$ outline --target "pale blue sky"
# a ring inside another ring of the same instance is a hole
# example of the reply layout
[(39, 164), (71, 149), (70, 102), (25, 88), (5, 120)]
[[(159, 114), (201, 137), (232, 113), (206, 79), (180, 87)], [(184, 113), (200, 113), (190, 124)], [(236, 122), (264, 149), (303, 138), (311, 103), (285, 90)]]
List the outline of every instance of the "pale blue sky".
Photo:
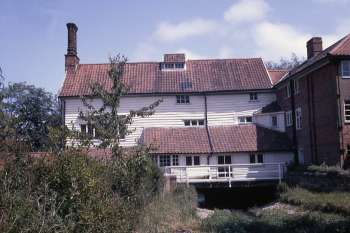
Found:
[(344, 0), (243, 0), (127, 0), (0, 0), (0, 64), (7, 80), (11, 82), (25, 81), (56, 93), (62, 83), (64, 76), (64, 57), (67, 41), (66, 22), (75, 22), (78, 27), (78, 53), (81, 63), (105, 63), (108, 56), (119, 52), (125, 54), (130, 61), (161, 60), (164, 52), (186, 52), (188, 58), (218, 58), (261, 57), (265, 60), (276, 60), (283, 56), (288, 58), (293, 51), (300, 56), (305, 56), (305, 41), (312, 36), (323, 36), (325, 46), (350, 32), (350, 17), (349, 13), (350, 1)]

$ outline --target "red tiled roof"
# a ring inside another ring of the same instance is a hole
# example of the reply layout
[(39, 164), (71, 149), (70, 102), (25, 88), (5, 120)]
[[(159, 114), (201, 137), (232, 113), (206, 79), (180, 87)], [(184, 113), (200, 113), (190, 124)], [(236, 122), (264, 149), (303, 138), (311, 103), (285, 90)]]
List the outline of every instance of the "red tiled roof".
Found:
[[(127, 63), (125, 69), (122, 79), (126, 85), (130, 87), (129, 94), (146, 94), (169, 93), (192, 92), (231, 91), (237, 91), (259, 89), (267, 89), (272, 87), (271, 82), (261, 58), (252, 58), (250, 59), (228, 59), (206, 60), (186, 60), (186, 69), (181, 71), (164, 71), (160, 70), (160, 62)], [(109, 68), (109, 64), (80, 64), (75, 72), (67, 72), (65, 80), (59, 96), (62, 97), (87, 95), (91, 94), (90, 86), (97, 82), (104, 86), (107, 90), (111, 88), (112, 83), (107, 74)]]
[(161, 128), (145, 128), (143, 136), (143, 143), (147, 145), (153, 145), (155, 148), (152, 153), (176, 153), (180, 154), (203, 153), (245, 152), (264, 151), (292, 151), (292, 144), (287, 135), (283, 133), (264, 128), (253, 124), (247, 125), (219, 126), (209, 127), (209, 133), (212, 145), (212, 151), (209, 142), (207, 130), (203, 127)]
[(269, 76), (270, 74), (271, 80), (273, 85), (277, 83), (280, 79), (288, 73), (288, 70), (268, 70)]
[(152, 145), (152, 148), (154, 148), (153, 152), (160, 153), (209, 153), (211, 152), (208, 138), (206, 129), (203, 127), (189, 127), (185, 128), (145, 128), (142, 137), (142, 142), (146, 145)]
[(298, 73), (309, 67), (314, 64), (330, 55), (335, 56), (350, 56), (350, 34), (349, 34), (344, 37), (327, 48), (315, 56), (308, 59), (304, 62), (290, 71), (289, 73), (282, 78), (275, 84), (278, 84), (287, 79), (288, 79)]

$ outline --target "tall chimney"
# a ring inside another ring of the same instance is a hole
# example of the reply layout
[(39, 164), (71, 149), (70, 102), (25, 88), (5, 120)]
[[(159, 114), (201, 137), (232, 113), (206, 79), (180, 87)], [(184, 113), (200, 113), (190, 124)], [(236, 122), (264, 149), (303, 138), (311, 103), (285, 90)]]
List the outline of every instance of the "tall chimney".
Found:
[(65, 56), (65, 69), (66, 71), (70, 70), (75, 71), (76, 68), (79, 63), (79, 58), (77, 55), (77, 35), (78, 27), (73, 23), (67, 23), (68, 37), (68, 42), (67, 53)]
[(320, 37), (312, 37), (307, 43), (306, 48), (307, 46), (307, 57), (308, 59), (313, 57), (322, 52), (322, 38)]

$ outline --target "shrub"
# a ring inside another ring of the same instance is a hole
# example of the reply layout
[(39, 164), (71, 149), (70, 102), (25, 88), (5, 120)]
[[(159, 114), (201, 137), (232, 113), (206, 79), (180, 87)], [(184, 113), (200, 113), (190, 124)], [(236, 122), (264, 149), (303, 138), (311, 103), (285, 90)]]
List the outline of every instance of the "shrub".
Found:
[[(0, 173), (0, 232), (126, 232), (130, 232), (134, 230), (145, 204), (150, 197), (157, 194), (161, 185), (160, 174), (149, 159), (144, 155), (140, 155), (116, 162), (101, 163), (75, 151), (71, 151), (63, 156), (55, 156), (47, 158), (32, 159), (26, 158), (14, 160), (6, 164), (4, 169)], [(130, 178), (130, 182), (125, 181), (128, 177)], [(118, 169), (125, 169), (123, 172)]]

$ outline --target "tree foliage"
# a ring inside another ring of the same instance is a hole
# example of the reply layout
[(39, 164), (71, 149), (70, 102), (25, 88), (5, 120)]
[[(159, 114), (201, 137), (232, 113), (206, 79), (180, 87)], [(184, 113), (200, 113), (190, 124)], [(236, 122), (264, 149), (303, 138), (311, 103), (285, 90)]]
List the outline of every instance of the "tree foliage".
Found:
[(12, 152), (20, 150), (19, 147), (23, 148), (23, 145), (28, 150), (34, 151), (45, 150), (49, 149), (49, 143), (48, 139), (49, 127), (56, 126), (60, 126), (61, 120), (57, 98), (50, 93), (41, 88), (36, 87), (25, 83), (14, 83), (2, 87), (2, 102), (1, 121), (0, 125), (2, 133), (0, 133), (0, 139), (4, 148), (6, 144), (6, 148), (1, 149)]
[(304, 62), (305, 59), (303, 58), (298, 57), (295, 53), (292, 53), (290, 57), (291, 58), (284, 58), (282, 57), (279, 61), (279, 62), (270, 61), (266, 63), (266, 67), (269, 69), (283, 69), (290, 70)]
[[(83, 101), (88, 110), (87, 112), (80, 111), (80, 118), (84, 121), (91, 125), (94, 125), (96, 132), (95, 138), (100, 141), (99, 148), (111, 148), (114, 157), (119, 157), (122, 153), (122, 149), (119, 145), (120, 139), (133, 132), (129, 128), (129, 126), (133, 121), (135, 117), (147, 117), (154, 114), (155, 109), (163, 100), (159, 100), (138, 110), (132, 110), (127, 114), (123, 115), (119, 114), (118, 110), (120, 106), (121, 97), (124, 96), (128, 93), (129, 87), (122, 82), (122, 78), (127, 60), (125, 56), (118, 55), (109, 59), (110, 63), (108, 74), (108, 76), (112, 83), (111, 89), (107, 89), (99, 83), (94, 83), (91, 87), (92, 93), (92, 97), (88, 98), (83, 98)], [(102, 100), (102, 106), (98, 108), (91, 104), (92, 98)]]

